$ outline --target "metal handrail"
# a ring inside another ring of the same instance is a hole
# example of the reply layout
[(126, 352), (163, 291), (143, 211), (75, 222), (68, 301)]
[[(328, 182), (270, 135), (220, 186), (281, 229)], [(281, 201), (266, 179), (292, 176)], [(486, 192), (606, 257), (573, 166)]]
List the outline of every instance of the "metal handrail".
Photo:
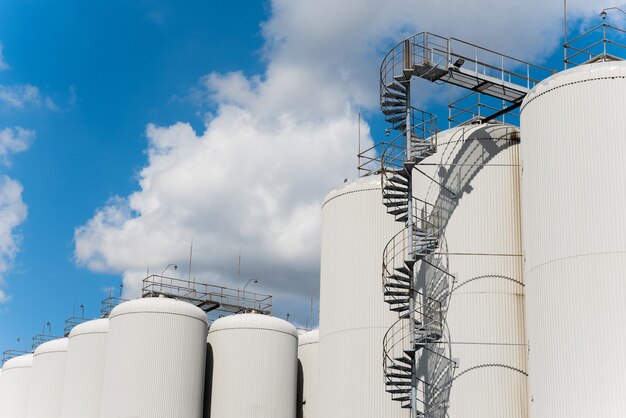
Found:
[[(626, 53), (626, 45), (625, 45), (614, 40), (610, 37), (615, 34), (615, 37), (622, 38), (626, 36), (626, 30), (604, 22), (589, 29), (567, 42), (563, 46), (565, 50), (564, 64), (579, 65), (592, 61), (597, 57), (608, 56), (610, 51), (606, 46), (615, 46), (617, 52)], [(577, 58), (581, 57), (585, 57), (585, 62), (578, 62)], [(583, 45), (576, 46), (577, 43), (583, 43)], [(592, 36), (599, 36), (592, 40)], [(567, 53), (572, 50), (574, 53)], [(602, 46), (600, 51), (598, 46)]]
[(0, 366), (2, 366), (9, 360), (16, 357), (23, 355), (30, 353), (29, 352), (25, 350), (14, 350), (8, 349), (10, 350), (5, 350), (2, 354), (2, 362)]
[(143, 279), (142, 297), (162, 296), (189, 301), (197, 306), (204, 307), (211, 310), (216, 309), (233, 313), (241, 312), (247, 310), (254, 310), (263, 313), (271, 314), (272, 302), (272, 296), (253, 292), (202, 283), (154, 274)]
[(88, 318), (73, 316), (65, 320), (64, 325), (64, 337), (68, 337), (72, 329), (76, 326), (89, 320)]
[[(412, 70), (413, 63), (432, 63), (439, 59), (437, 67), (442, 63), (446, 63), (439, 68), (445, 72), (455, 68), (452, 62), (460, 58), (469, 63), (466, 67), (474, 67), (474, 72), (486, 74), (488, 69), (495, 72), (494, 77), (529, 89), (548, 76), (555, 74), (555, 70), (528, 62), (457, 38), (446, 38), (426, 32), (422, 32), (405, 39), (395, 45), (383, 59), (380, 69), (380, 94), (381, 108), (384, 100), (384, 94), (390, 91), (389, 86), (395, 82), (394, 77), (403, 77), (403, 70)], [(472, 55), (461, 52), (459, 49), (469, 49)], [(407, 47), (409, 51), (407, 55), (406, 51)], [(523, 68), (522, 72), (518, 68)]]
[(121, 303), (129, 301), (130, 300), (119, 297), (110, 296), (106, 298), (101, 302), (101, 307), (100, 311), (101, 313), (101, 317), (104, 318), (108, 317), (111, 313), (113, 309)]
[[(427, 389), (431, 399), (443, 394), (445, 390), (449, 390), (449, 384), (453, 377), (449, 375), (444, 379), (447, 370), (454, 367), (455, 363), (451, 356), (449, 340), (449, 331), (445, 321), (432, 315), (424, 314), (423, 304), (414, 310), (417, 315), (431, 321), (423, 321), (421, 325), (435, 323), (434, 331), (440, 333), (440, 338), (432, 341), (426, 339), (423, 343), (419, 343), (423, 350), (433, 354), (437, 365), (429, 368), (433, 373), (425, 380), (416, 376), (416, 380), (424, 385), (422, 389), (418, 389), (418, 401), (423, 407), (423, 414), (441, 407), (441, 402), (430, 402), (426, 399)], [(406, 356), (406, 350), (416, 349), (411, 332), (410, 320), (401, 317), (388, 329), (383, 338), (383, 364), (384, 374), (389, 387), (401, 388), (401, 386), (392, 384), (394, 380), (392, 367), (400, 365), (396, 358)], [(442, 347), (444, 351), (436, 350), (437, 346)], [(436, 308), (429, 308), (428, 311), (436, 311)], [(445, 394), (443, 403), (447, 400)], [(417, 354), (414, 361), (418, 361)]]

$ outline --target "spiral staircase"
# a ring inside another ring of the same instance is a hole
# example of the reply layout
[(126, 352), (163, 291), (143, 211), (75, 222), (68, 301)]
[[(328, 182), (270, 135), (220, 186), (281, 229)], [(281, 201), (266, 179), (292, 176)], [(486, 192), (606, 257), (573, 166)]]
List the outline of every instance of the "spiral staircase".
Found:
[[(391, 141), (383, 142), (379, 169), (373, 170), (369, 165), (376, 159), (368, 156), (358, 168), (368, 173), (381, 175), (383, 204), (396, 221), (405, 227), (389, 241), (384, 250), (382, 272), (384, 299), (398, 316), (398, 320), (388, 330), (383, 341), (383, 364), (386, 387), (392, 398), (411, 411), (411, 418), (443, 418), (447, 416), (448, 401), (456, 364), (452, 359), (446, 319), (447, 306), (454, 284), (454, 277), (448, 273), (444, 231), (449, 216), (439, 200), (432, 203), (413, 195), (413, 175), (427, 175), (420, 167), (423, 161), (437, 152), (437, 130), (435, 116), (411, 106), (411, 78), (416, 77), (440, 84), (445, 83), (502, 101), (502, 109), (492, 108), (488, 115), (473, 119), (471, 123), (484, 123), (495, 119), (520, 106), (527, 93), (540, 81), (555, 72), (455, 38), (446, 38), (423, 31), (399, 43), (385, 56), (380, 69), (380, 98), (381, 110), (395, 135)], [(446, 198), (459, 199), (456, 195), (434, 179), (428, 178), (447, 191)]]
[[(386, 390), (404, 408), (411, 409), (411, 418), (424, 417), (444, 417), (453, 367), (445, 323), (445, 308), (448, 293), (435, 291), (445, 274), (436, 275), (438, 280), (418, 279), (418, 273), (425, 266), (432, 266), (431, 271), (444, 270), (441, 258), (435, 254), (442, 238), (442, 228), (437, 208), (413, 196), (412, 179), (418, 165), (437, 152), (435, 116), (410, 106), (410, 80), (414, 72), (410, 44), (408, 39), (391, 51), (381, 67), (381, 107), (386, 119), (397, 134), (394, 139), (383, 144), (381, 160), (381, 175), (383, 202), (389, 214), (404, 225), (403, 229), (391, 239), (384, 249), (383, 260), (383, 288), (385, 302), (400, 316), (384, 336), (383, 362)], [(394, 67), (401, 64), (401, 71), (397, 74)]]

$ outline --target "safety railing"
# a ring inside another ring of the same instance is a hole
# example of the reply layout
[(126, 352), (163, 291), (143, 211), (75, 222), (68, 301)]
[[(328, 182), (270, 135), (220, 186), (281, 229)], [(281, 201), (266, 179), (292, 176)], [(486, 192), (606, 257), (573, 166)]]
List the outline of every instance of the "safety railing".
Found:
[[(383, 171), (396, 171), (404, 168), (404, 163), (410, 160), (411, 155), (407, 155), (408, 149), (414, 150), (418, 145), (428, 142), (436, 150), (437, 128), (436, 116), (428, 112), (415, 108), (411, 108), (411, 127), (396, 135), (391, 141), (383, 142), (381, 146), (382, 151), (380, 159), (381, 165)], [(407, 147), (407, 133), (410, 129), (411, 135), (411, 147)]]
[(441, 78), (449, 75), (451, 70), (465, 69), (477, 75), (487, 76), (502, 83), (510, 83), (529, 90), (544, 79), (555, 73), (552, 69), (530, 63), (505, 54), (470, 43), (457, 38), (447, 38), (427, 32), (423, 32), (412, 36), (399, 43), (386, 55), (381, 64), (380, 75), (380, 90), (381, 104), (384, 100), (385, 93), (389, 92), (389, 87), (400, 80), (409, 79), (413, 70), (420, 69), (418, 73), (420, 77), (429, 79), (436, 75)]
[(108, 317), (113, 309), (121, 303), (129, 301), (130, 300), (119, 297), (110, 296), (106, 298), (101, 302), (101, 307), (100, 311), (101, 313), (101, 317), (104, 318)]
[(248, 291), (230, 288), (159, 275), (150, 275), (143, 280), (142, 297), (162, 296), (187, 301), (206, 311), (218, 310), (233, 313), (251, 310), (270, 315), (272, 306), (272, 296)]
[(64, 321), (64, 337), (68, 337), (72, 329), (76, 326), (89, 320), (89, 319), (82, 317), (72, 316)]
[(626, 56), (626, 31), (622, 29), (603, 22), (570, 40), (564, 44), (565, 53), (564, 62), (566, 66), (575, 66), (595, 61), (609, 60)]
[(40, 333), (32, 337), (32, 341), (31, 348), (33, 352), (41, 345), (47, 342), (60, 338), (61, 337), (53, 335), (42, 333)]
[[(402, 266), (406, 260), (415, 261), (410, 259), (411, 254), (419, 259), (433, 252), (434, 246), (439, 239), (441, 234), (440, 218), (438, 210), (432, 209), (432, 212), (423, 211), (423, 216), (413, 216), (413, 231), (414, 237), (410, 240), (410, 235), (409, 228), (404, 228), (392, 237), (383, 250), (383, 284), (385, 284), (388, 277), (394, 275), (394, 269)], [(421, 238), (416, 238), (418, 230), (424, 233)], [(424, 248), (427, 242), (432, 244), (428, 248)], [(420, 240), (426, 240), (421, 243)]]
[(30, 353), (29, 352), (24, 350), (5, 350), (2, 354), (2, 364), (0, 365), (3, 365), (9, 360), (16, 357), (26, 354)]
[[(400, 318), (388, 329), (383, 339), (383, 366), (387, 391), (402, 390), (407, 388), (407, 384), (411, 379), (415, 379), (417, 410), (421, 411), (422, 416), (433, 416), (428, 414), (441, 409), (446, 410), (450, 386), (454, 372), (455, 364), (451, 356), (449, 334), (447, 327), (441, 316), (441, 310), (436, 307), (437, 301), (430, 299), (431, 306), (419, 305), (415, 310), (412, 316), (420, 322), (412, 325), (410, 319)], [(423, 353), (428, 353), (426, 360), (428, 364), (426, 374), (422, 377), (415, 375), (414, 371), (402, 374), (398, 370), (409, 367), (413, 368), (415, 363), (419, 361)], [(411, 359), (412, 365), (406, 363), (407, 359)], [(419, 339), (420, 332), (425, 338)]]
[[(449, 104), (448, 118), (449, 128), (461, 125), (468, 125), (476, 123), (483, 123), (484, 119), (501, 111), (507, 107), (506, 101), (490, 97), (480, 93), (472, 91), (463, 95)], [(519, 125), (519, 112), (512, 110), (494, 119), (507, 124)]]

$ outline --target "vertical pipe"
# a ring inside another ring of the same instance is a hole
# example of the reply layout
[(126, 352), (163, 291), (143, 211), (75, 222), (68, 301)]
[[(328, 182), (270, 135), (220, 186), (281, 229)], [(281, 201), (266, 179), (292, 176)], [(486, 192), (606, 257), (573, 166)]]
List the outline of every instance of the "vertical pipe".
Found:
[(566, 68), (563, 68), (567, 70), (567, 15), (567, 0), (563, 0), (563, 66)]
[(361, 144), (360, 129), (361, 121), (360, 112), (358, 112), (358, 143), (357, 164), (357, 177), (360, 177), (360, 170)]
[(602, 45), (604, 48), (604, 54), (606, 57), (606, 24), (603, 23), (602, 26)]

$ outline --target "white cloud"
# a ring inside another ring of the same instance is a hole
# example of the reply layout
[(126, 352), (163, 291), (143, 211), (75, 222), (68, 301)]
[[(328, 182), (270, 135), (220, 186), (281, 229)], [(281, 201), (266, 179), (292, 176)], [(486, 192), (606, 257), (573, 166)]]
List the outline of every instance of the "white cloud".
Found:
[(22, 85), (0, 85), (0, 101), (11, 107), (20, 108), (30, 104), (37, 105), (41, 105), (41, 95), (38, 88), (29, 84), (24, 84)]
[[(319, 267), (320, 204), (325, 193), (355, 172), (357, 132), (356, 107), (376, 109), (378, 86), (378, 64), (391, 45), (408, 35), (423, 30), (460, 38), (527, 59), (540, 59), (559, 45), (561, 4), (534, 0), (516, 3), (506, 2), (448, 0), (426, 3), (415, 0), (301, 0), (273, 0), (270, 19), (263, 24), (267, 68), (264, 74), (247, 77), (240, 72), (224, 74), (211, 73), (202, 79), (209, 99), (217, 105), (217, 112), (207, 118), (205, 132), (196, 132), (185, 122), (166, 127), (147, 125), (148, 163), (139, 174), (139, 190), (129, 196), (112, 199), (75, 233), (75, 256), (78, 263), (92, 270), (121, 273), (130, 292), (136, 292), (148, 264), (157, 272), (169, 263), (178, 262), (183, 273), (191, 239), (194, 243), (194, 274), (204, 280), (241, 287), (249, 277), (259, 277), (261, 289), (302, 304), (304, 313), (310, 296), (317, 293)], [(581, 0), (571, 0), (570, 13), (594, 13), (600, 5), (589, 5)], [(242, 279), (235, 279), (239, 249), (243, 256)], [(361, 128), (363, 144), (372, 143), (365, 123)]]
[(44, 106), (49, 109), (55, 111), (60, 110), (51, 97), (42, 95), (38, 87), (28, 84), (4, 85), (0, 84), (0, 103), (4, 103), (8, 107), (20, 109), (29, 106), (36, 106), (34, 107)]
[(4, 56), (3, 52), (4, 48), (3, 44), (0, 41), (0, 71), (8, 70), (9, 66), (4, 57)]
[(25, 151), (30, 145), (35, 135), (34, 131), (25, 129), (20, 127), (16, 127), (12, 128), (7, 128), (0, 130), (0, 161), (8, 166), (10, 162), (8, 157), (13, 154)]
[[(12, 266), (13, 262), (18, 251), (21, 237), (17, 229), (27, 217), (27, 208), (22, 199), (23, 187), (19, 182), (5, 175), (0, 174), (0, 285), (4, 284), (6, 274)], [(6, 166), (10, 165), (9, 157), (13, 154), (25, 151), (30, 145), (35, 135), (34, 131), (24, 129), (19, 127), (0, 129), (0, 161)], [(7, 302), (11, 298), (0, 288), (0, 304)]]
[[(0, 284), (4, 284), (4, 276), (11, 267), (18, 250), (20, 239), (20, 235), (16, 232), (16, 228), (26, 219), (27, 213), (27, 208), (22, 199), (22, 194), (23, 188), (19, 182), (4, 175), (0, 175), (0, 218), (2, 221), (0, 223)], [(5, 292), (0, 289), (0, 304), (9, 300), (9, 296)]]

